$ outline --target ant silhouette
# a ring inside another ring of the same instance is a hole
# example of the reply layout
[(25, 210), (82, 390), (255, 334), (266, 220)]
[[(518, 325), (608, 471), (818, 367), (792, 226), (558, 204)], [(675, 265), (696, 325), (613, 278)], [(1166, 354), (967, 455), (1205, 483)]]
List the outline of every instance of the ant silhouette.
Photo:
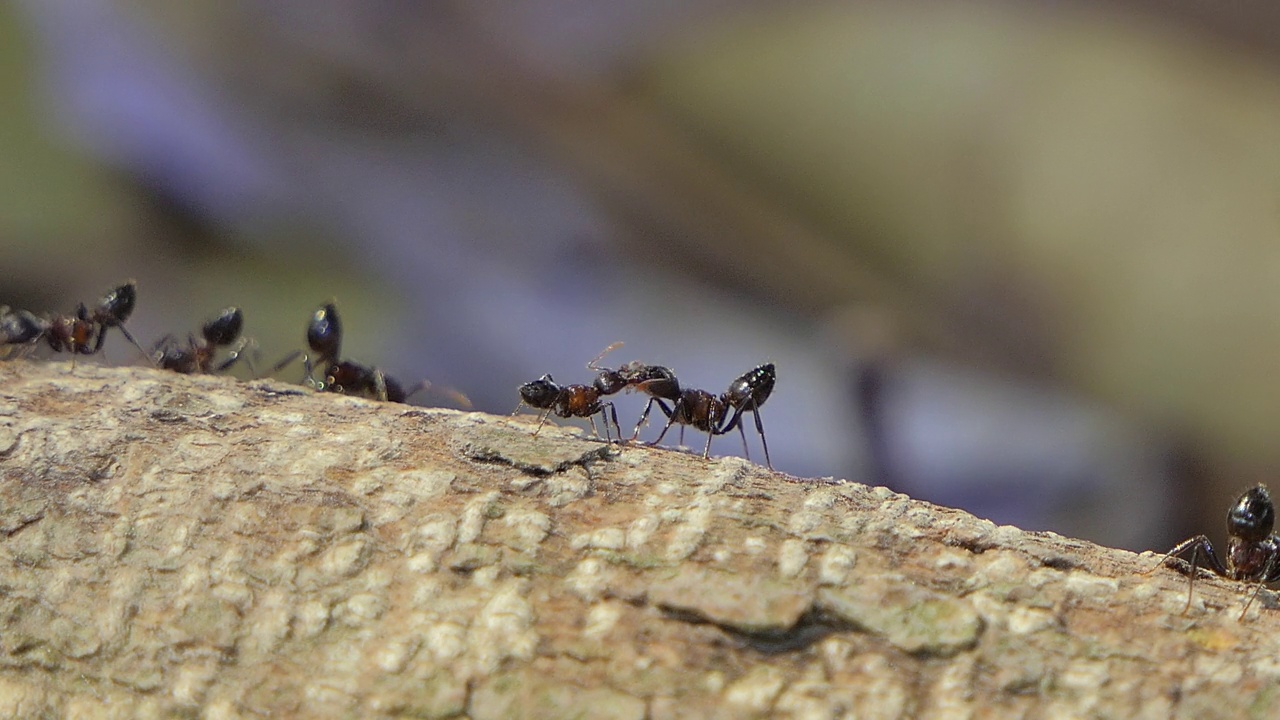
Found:
[(1190, 608), (1198, 558), (1202, 556), (1208, 561), (1208, 569), (1224, 578), (1256, 585), (1254, 592), (1246, 603), (1239, 617), (1241, 621), (1264, 585), (1280, 580), (1280, 536), (1273, 534), (1275, 515), (1274, 506), (1266, 486), (1258, 485), (1243, 493), (1229, 510), (1227, 516), (1228, 546), (1225, 565), (1219, 560), (1207, 535), (1197, 535), (1180, 543), (1162, 557), (1159, 563), (1142, 574), (1149, 574), (1174, 559), (1179, 559), (1189, 551), (1191, 555), (1187, 604), (1183, 611), (1184, 615)]
[(213, 360), (218, 347), (230, 347), (240, 336), (243, 325), (243, 314), (239, 307), (227, 307), (219, 315), (203, 324), (200, 337), (189, 335), (187, 347), (182, 347), (173, 335), (167, 335), (156, 343), (153, 355), (155, 362), (160, 368), (186, 374), (199, 373), (224, 372), (243, 359), (256, 375), (251, 359), (243, 355), (243, 349), (253, 342), (244, 338), (222, 363), (214, 365)]
[(616, 376), (614, 371), (598, 367), (598, 362), (607, 354), (623, 344), (619, 342), (607, 347), (587, 365), (588, 369), (598, 370), (599, 374), (592, 385), (573, 384), (560, 386), (548, 373), (536, 380), (522, 384), (518, 389), (521, 399), (513, 413), (513, 417), (525, 405), (544, 411), (541, 415), (534, 436), (538, 434), (552, 412), (561, 418), (584, 417), (589, 420), (594, 434), (598, 437), (599, 432), (594, 420), (596, 414), (601, 414), (605, 427), (606, 442), (612, 442), (609, 432), (609, 420), (611, 419), (621, 442), (621, 433), (614, 404), (599, 398), (617, 392), (626, 386), (626, 382)]
[(0, 322), (0, 336), (5, 344), (33, 344), (43, 338), (54, 352), (71, 352), (73, 364), (76, 355), (91, 355), (102, 351), (108, 329), (115, 328), (154, 365), (153, 359), (128, 331), (124, 324), (132, 313), (136, 302), (136, 282), (131, 280), (125, 284), (115, 288), (102, 297), (92, 310), (82, 303), (78, 304), (74, 314), (56, 314), (45, 319), (25, 311), (8, 312)]
[[(669, 409), (661, 399), (656, 400), (658, 406), (669, 419), (653, 445), (657, 445), (673, 425), (688, 425), (707, 433), (703, 457), (708, 460), (711, 441), (715, 435), (726, 434), (736, 428), (740, 431), (747, 460), (749, 455), (742, 418), (747, 411), (752, 413), (765, 451), (767, 466), (772, 469), (767, 443), (758, 411), (771, 394), (776, 382), (776, 370), (773, 363), (765, 363), (734, 379), (726, 392), (718, 396), (703, 390), (685, 388), (679, 390), (674, 404)], [(653, 381), (664, 391), (670, 391), (677, 387), (674, 377)], [(648, 411), (648, 407), (642, 421), (647, 419)]]

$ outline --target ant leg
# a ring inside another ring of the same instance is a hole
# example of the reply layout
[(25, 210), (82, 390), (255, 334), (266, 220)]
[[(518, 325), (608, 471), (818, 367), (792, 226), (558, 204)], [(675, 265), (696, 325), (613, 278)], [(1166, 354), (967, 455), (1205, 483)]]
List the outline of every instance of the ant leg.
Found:
[(1253, 593), (1245, 605), (1237, 621), (1243, 621), (1248, 609), (1257, 597), (1265, 584), (1274, 571), (1276, 566), (1276, 557), (1273, 553), (1269, 558), (1260, 576)]
[(1265, 583), (1261, 582), (1256, 583), (1254, 592), (1251, 594), (1249, 599), (1246, 603), (1237, 621), (1242, 621), (1245, 617), (1249, 608), (1259, 594)]
[(640, 419), (637, 423), (634, 429), (632, 438), (630, 439), (631, 443), (638, 439), (638, 435), (641, 428), (647, 421), (652, 407), (657, 398), (650, 398)]
[[(675, 422), (681, 406), (683, 402), (683, 398), (679, 398), (676, 402), (671, 410), (668, 414), (668, 421), (659, 435), (650, 445), (657, 446), (662, 440), (666, 433)], [(665, 406), (659, 400), (659, 406), (666, 412)], [(683, 428), (683, 424), (680, 426)]]
[[(615, 405), (611, 402), (603, 404), (606, 408), (607, 406), (617, 434), (619, 444), (623, 443), (622, 439), (620, 426), (617, 418)], [(605, 422), (606, 428), (606, 435), (608, 431), (608, 418)]]
[(1188, 539), (1180, 543), (1164, 555), (1157, 564), (1141, 574), (1150, 574), (1163, 565), (1170, 559), (1178, 558), (1189, 550), (1196, 549), (1202, 551), (1209, 563), (1208, 568), (1221, 577), (1229, 577), (1229, 572), (1217, 557), (1207, 536), (1202, 534)]
[(1220, 576), (1228, 577), (1229, 573), (1217, 557), (1209, 540), (1206, 535), (1198, 535), (1180, 543), (1162, 557), (1160, 562), (1142, 574), (1149, 574), (1173, 558), (1178, 557), (1189, 550), (1191, 551), (1188, 598), (1182, 614), (1189, 612), (1191, 604), (1198, 559), (1202, 552), (1208, 562), (1208, 568)]
[(707, 440), (704, 447), (704, 454), (703, 456), (704, 460), (709, 459), (709, 450), (712, 438), (714, 437), (714, 433), (708, 431), (707, 436)]
[(547, 409), (541, 416), (538, 426), (532, 435), (536, 437), (545, 423), (552, 411), (551, 409)]
[[(767, 467), (772, 470), (772, 466), (765, 435), (757, 408), (752, 411), (759, 436), (761, 437), (763, 449), (765, 454)], [(746, 445), (745, 433), (743, 433), (744, 449)], [(739, 430), (742, 431), (741, 423), (739, 423)]]
[(308, 354), (303, 354), (302, 359), (304, 366), (305, 373), (304, 382), (314, 390), (321, 391), (328, 389), (324, 384), (315, 380), (314, 373), (314, 367)]
[(388, 396), (386, 378), (385, 374), (377, 368), (373, 369), (375, 394), (378, 400), (384, 402), (388, 402)]
[[(594, 421), (594, 414), (588, 417), (589, 423), (591, 426), (593, 431), (593, 435), (597, 438), (599, 438), (599, 432), (597, 427)], [(606, 428), (606, 440), (608, 443), (608, 430), (607, 419), (605, 424)]]
[[(157, 367), (158, 365), (154, 357), (145, 350), (132, 335), (123, 324), (111, 326), (119, 329), (126, 339), (135, 346), (152, 367)], [(104, 331), (99, 334), (96, 344), (94, 352), (100, 350), (105, 340), (105, 327)]]
[(274, 364), (271, 368), (271, 373), (278, 372), (291, 363), (301, 357), (305, 359), (304, 352), (296, 350), (289, 353), (281, 360)]
[(672, 411), (666, 407), (665, 403), (661, 399), (651, 396), (640, 419), (636, 425), (632, 437), (629, 441), (633, 442), (638, 439), (638, 435), (640, 430), (647, 422), (653, 405), (656, 403), (669, 419), (672, 415)]
[[(740, 421), (737, 426), (743, 443), (744, 451), (744, 458), (749, 461), (750, 459), (749, 450), (745, 436), (745, 432), (743, 428), (743, 425)], [(766, 457), (767, 455), (767, 449), (766, 451)]]
[(257, 377), (257, 372), (251, 357), (244, 354), (245, 349), (252, 346), (256, 349), (256, 343), (248, 339), (242, 339), (233, 350), (229, 351), (227, 359), (221, 363), (214, 367), (214, 373), (220, 373), (228, 370), (239, 362), (243, 360), (248, 367), (255, 378)]
[(714, 434), (726, 434), (736, 427), (740, 431), (740, 435), (742, 439), (745, 459), (750, 460), (749, 451), (741, 418), (744, 411), (735, 407), (733, 414), (728, 416), (728, 420), (724, 423), (722, 427), (713, 429)]

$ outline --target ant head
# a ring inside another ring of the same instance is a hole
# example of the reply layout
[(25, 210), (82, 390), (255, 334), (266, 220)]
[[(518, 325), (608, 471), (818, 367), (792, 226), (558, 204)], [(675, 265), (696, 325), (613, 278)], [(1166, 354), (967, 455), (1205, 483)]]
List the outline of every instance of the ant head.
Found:
[(307, 330), (307, 342), (310, 349), (318, 355), (321, 362), (330, 363), (336, 363), (340, 354), (341, 336), (341, 327), (335, 305), (331, 302), (325, 304), (315, 312)]
[(629, 382), (621, 372), (609, 369), (601, 369), (592, 383), (597, 392), (603, 395), (610, 395), (619, 392), (627, 386)]
[(49, 329), (49, 323), (24, 310), (0, 314), (0, 344), (23, 344), (35, 341)]
[(205, 323), (202, 328), (202, 335), (209, 344), (217, 346), (227, 346), (234, 342), (240, 335), (243, 324), (242, 310), (237, 307), (230, 307), (225, 309), (215, 318)]
[(758, 407), (764, 404), (772, 392), (776, 381), (776, 371), (773, 363), (766, 363), (749, 371), (733, 381), (723, 397), (726, 403), (734, 407)]
[(633, 362), (623, 365), (619, 370), (619, 374), (625, 377), (627, 381), (633, 384), (658, 380), (669, 381), (676, 380), (674, 372), (666, 367), (654, 365), (647, 365), (640, 362)]
[(545, 409), (552, 405), (562, 390), (548, 373), (537, 380), (520, 385), (519, 392), (524, 403), (536, 408)]
[(133, 311), (136, 303), (136, 281), (130, 280), (129, 282), (116, 288), (104, 296), (99, 303), (96, 313), (100, 321), (107, 325), (119, 325), (125, 322)]
[(1265, 486), (1258, 485), (1242, 495), (1228, 512), (1227, 527), (1229, 535), (1253, 542), (1265, 540), (1271, 532), (1274, 526), (1275, 514), (1273, 503)]
[(679, 398), (681, 394), (680, 384), (673, 371), (667, 367), (637, 363), (630, 363), (620, 370), (631, 386), (654, 397), (675, 400)]

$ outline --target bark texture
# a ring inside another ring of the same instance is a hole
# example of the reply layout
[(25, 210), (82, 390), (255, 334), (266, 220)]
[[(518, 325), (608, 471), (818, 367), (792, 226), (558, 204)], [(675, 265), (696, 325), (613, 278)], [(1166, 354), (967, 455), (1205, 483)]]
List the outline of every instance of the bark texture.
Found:
[(1157, 560), (1045, 533), (1029, 533), (848, 481), (796, 479), (734, 458), (711, 460), (662, 449), (610, 446), (549, 426), (534, 438), (530, 421), (319, 395), (290, 385), (18, 360), (0, 366), (0, 717), (591, 718), (629, 720), (687, 718), (1147, 718), (1270, 717), (1280, 712), (1280, 610), (1268, 591), (1237, 621), (1247, 588), (1215, 578), (1199, 582), (1186, 616), (1187, 579), (1169, 569), (1143, 575)]

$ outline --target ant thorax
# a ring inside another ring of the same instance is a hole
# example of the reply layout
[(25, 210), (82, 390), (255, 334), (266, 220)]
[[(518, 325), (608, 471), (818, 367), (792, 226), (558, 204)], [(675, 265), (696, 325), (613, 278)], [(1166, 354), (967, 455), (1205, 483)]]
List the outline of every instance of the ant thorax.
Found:
[(1242, 581), (1269, 583), (1280, 579), (1280, 562), (1276, 561), (1280, 553), (1280, 538), (1272, 535), (1261, 541), (1249, 541), (1239, 537), (1233, 536), (1228, 539), (1227, 564), (1232, 579)]

